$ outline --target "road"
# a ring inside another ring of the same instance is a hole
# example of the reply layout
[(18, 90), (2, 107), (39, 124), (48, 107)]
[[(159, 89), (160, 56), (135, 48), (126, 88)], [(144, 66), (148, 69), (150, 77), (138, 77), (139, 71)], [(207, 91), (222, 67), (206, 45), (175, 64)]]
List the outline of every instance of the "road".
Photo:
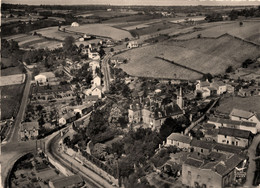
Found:
[(68, 169), (73, 172), (83, 177), (88, 187), (96, 187), (100, 188), (109, 187), (113, 187), (113, 186), (100, 176), (88, 168), (83, 166), (78, 162), (69, 156), (63, 153), (58, 151), (59, 143), (58, 143), (61, 138), (60, 134), (57, 134), (57, 135), (50, 139), (46, 146), (48, 153), (47, 155), (50, 155), (55, 158), (56, 161), (59, 161), (60, 164)]
[(110, 85), (110, 81), (111, 79), (110, 74), (109, 61), (112, 56), (113, 55), (109, 53), (103, 58), (102, 63), (102, 68), (104, 76), (104, 89), (105, 91), (109, 91)]
[(23, 118), (27, 104), (29, 94), (30, 90), (30, 85), (32, 77), (32, 75), (30, 71), (26, 68), (27, 73), (27, 77), (23, 94), (19, 110), (15, 119), (15, 121), (8, 134), (5, 140), (4, 139), (4, 143), (5, 144), (1, 143), (1, 156), (0, 160), (1, 166), (1, 170), (2, 178), (1, 176), (2, 184), (5, 188), (7, 186), (5, 183), (7, 175), (11, 169), (14, 163), (22, 154), (33, 151), (35, 148), (35, 141), (23, 142), (19, 142), (19, 134), (20, 124)]
[(254, 173), (256, 169), (256, 165), (255, 160), (254, 162), (256, 152), (256, 148), (260, 141), (260, 136), (259, 134), (255, 136), (248, 150), (249, 162), (249, 164), (247, 172), (247, 177), (246, 181), (244, 185), (244, 187), (249, 187), (247, 188), (255, 187), (251, 184), (253, 184), (254, 174), (256, 173)]

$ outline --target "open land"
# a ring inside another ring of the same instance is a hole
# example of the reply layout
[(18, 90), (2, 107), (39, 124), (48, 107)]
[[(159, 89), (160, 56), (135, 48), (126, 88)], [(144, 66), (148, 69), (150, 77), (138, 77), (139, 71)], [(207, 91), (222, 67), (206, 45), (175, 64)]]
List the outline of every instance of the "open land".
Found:
[(66, 30), (74, 32), (78, 33), (77, 32), (89, 34), (101, 36), (108, 37), (116, 40), (120, 40), (126, 38), (130, 38), (132, 37), (130, 33), (124, 30), (119, 29), (103, 24), (88, 24), (84, 25), (80, 25), (79, 27), (67, 27)]
[(23, 92), (24, 84), (16, 84), (18, 85), (14, 85), (2, 86), (0, 87), (1, 95), (0, 103), (1, 113), (1, 119), (8, 119), (15, 115), (16, 112), (17, 114), (20, 104), (20, 100), (22, 96)]
[(94, 17), (107, 18), (116, 17), (125, 16), (137, 14), (137, 12), (135, 11), (105, 11), (101, 10), (99, 11), (87, 11), (83, 13), (77, 15), (77, 16), (88, 17), (92, 16)]
[(54, 27), (50, 27), (42, 29), (37, 30), (35, 31), (43, 36), (50, 38), (61, 40), (63, 41), (67, 36), (71, 36), (75, 38), (76, 39), (80, 37), (81, 36), (74, 33), (68, 33), (60, 31), (58, 31), (58, 27), (56, 26)]
[(251, 96), (253, 97), (248, 97), (244, 98), (240, 97), (235, 97), (223, 98), (220, 102), (220, 106), (216, 109), (219, 111), (223, 113), (229, 114), (232, 110), (233, 108), (242, 109), (247, 111), (251, 111), (256, 112), (260, 114), (260, 103), (255, 101), (260, 101), (260, 96)]
[(6, 76), (1, 76), (0, 79), (0, 86), (3, 86), (14, 85), (23, 83), (25, 79), (25, 74), (16, 74), (12, 75)]
[(200, 31), (195, 32), (190, 34), (180, 36), (176, 39), (188, 39), (195, 38), (199, 35), (197, 34), (201, 34), (201, 37), (218, 37), (226, 33), (246, 40), (260, 44), (260, 34), (259, 30), (260, 26), (260, 22), (259, 21), (255, 21), (251, 20), (253, 21), (244, 21), (242, 26), (239, 25), (239, 22), (233, 22), (226, 24), (219, 24), (213, 27), (207, 28)]
[[(175, 79), (197, 79), (202, 75), (192, 72), (191, 71), (171, 64), (162, 60), (155, 58), (156, 56), (161, 57), (179, 64), (183, 66), (186, 66), (203, 73), (210, 73), (213, 75), (219, 74), (224, 72), (228, 66), (239, 67), (244, 60), (248, 58), (255, 59), (260, 55), (260, 47), (232, 37), (233, 36), (226, 35), (216, 39), (193, 39), (182, 41), (171, 40), (160, 43), (131, 50), (116, 56), (122, 57), (128, 60), (128, 63), (120, 66), (129, 74), (135, 76), (142, 76), (163, 78), (165, 77)], [(154, 54), (149, 56), (145, 54)]]

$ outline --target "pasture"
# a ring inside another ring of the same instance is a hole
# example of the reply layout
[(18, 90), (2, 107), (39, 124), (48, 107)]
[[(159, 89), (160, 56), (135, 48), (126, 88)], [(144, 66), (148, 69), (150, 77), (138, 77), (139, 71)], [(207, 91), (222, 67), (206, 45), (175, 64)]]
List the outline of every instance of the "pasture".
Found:
[(248, 97), (244, 98), (240, 97), (234, 97), (224, 98), (220, 101), (220, 105), (217, 108), (218, 111), (223, 113), (228, 114), (232, 111), (233, 108), (243, 109), (244, 110), (258, 112), (256, 113), (260, 114), (260, 103), (255, 101), (260, 101), (260, 96), (251, 96), (253, 97)]
[(75, 38), (76, 39), (80, 37), (81, 36), (74, 33), (69, 33), (61, 31), (58, 31), (58, 27), (56, 26), (54, 27), (50, 27), (42, 29), (36, 30), (35, 30), (37, 33), (42, 35), (42, 36), (54, 39), (62, 40), (63, 41), (67, 36), (71, 36)]
[(1, 113), (1, 119), (8, 119), (12, 117), (12, 116), (16, 116), (16, 114), (18, 111), (20, 105), (20, 101), (23, 93), (24, 85), (25, 84), (20, 84), (16, 85), (2, 86), (0, 87), (1, 95), (0, 103)]
[(203, 37), (218, 37), (226, 33), (246, 40), (260, 44), (260, 34), (259, 30), (260, 26), (260, 22), (259, 21), (255, 21), (251, 20), (253, 21), (243, 21), (243, 25), (241, 27), (239, 23), (240, 22), (232, 22), (224, 24), (219, 24), (212, 27), (204, 28), (203, 30), (199, 31), (189, 34), (183, 35), (177, 38), (178, 39), (187, 39), (196, 38), (200, 33), (202, 38)]
[(102, 24), (84, 24), (86, 25), (81, 25), (78, 27), (67, 27), (66, 30), (77, 33), (77, 32), (82, 33), (90, 34), (95, 35), (112, 38), (112, 39), (117, 40), (121, 40), (125, 38), (130, 38), (132, 37), (130, 33), (127, 31), (115, 28), (108, 25)]
[(0, 79), (0, 86), (6, 86), (20, 84), (24, 82), (25, 80), (25, 74), (16, 74), (12, 75), (6, 76), (1, 76)]
[(116, 56), (122, 57), (128, 60), (128, 63), (121, 66), (129, 75), (140, 76), (156, 77), (160, 78), (165, 77), (176, 79), (197, 79), (202, 75), (177, 66), (156, 58), (156, 56), (164, 58), (186, 67), (205, 73), (210, 73), (213, 75), (224, 73), (228, 66), (232, 66), (235, 68), (239, 67), (244, 60), (248, 58), (254, 59), (260, 55), (260, 47), (229, 36), (228, 34), (217, 39), (194, 39), (183, 41), (170, 40), (160, 43), (130, 50)]

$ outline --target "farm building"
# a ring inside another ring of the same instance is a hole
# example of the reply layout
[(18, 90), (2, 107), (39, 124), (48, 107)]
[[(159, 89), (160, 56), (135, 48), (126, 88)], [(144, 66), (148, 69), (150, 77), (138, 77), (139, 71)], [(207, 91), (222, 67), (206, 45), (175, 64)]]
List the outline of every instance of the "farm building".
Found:
[(34, 78), (36, 83), (41, 85), (45, 85), (46, 84), (54, 79), (55, 79), (55, 74), (52, 72), (45, 72), (41, 73), (35, 76)]
[(21, 125), (21, 128), (20, 133), (21, 139), (26, 139), (37, 138), (38, 135), (39, 125), (37, 121), (33, 122), (26, 122)]
[(59, 119), (59, 125), (62, 126), (68, 123), (71, 123), (76, 120), (76, 113), (74, 112), (69, 112), (63, 116)]
[(139, 46), (137, 42), (138, 41), (132, 41), (127, 44), (127, 48), (135, 48)]
[(79, 27), (79, 24), (77, 22), (73, 22), (71, 25), (71, 27)]
[(75, 113), (79, 113), (81, 116), (86, 114), (90, 112), (93, 106), (93, 103), (89, 103), (85, 105), (76, 106), (74, 107), (74, 111)]

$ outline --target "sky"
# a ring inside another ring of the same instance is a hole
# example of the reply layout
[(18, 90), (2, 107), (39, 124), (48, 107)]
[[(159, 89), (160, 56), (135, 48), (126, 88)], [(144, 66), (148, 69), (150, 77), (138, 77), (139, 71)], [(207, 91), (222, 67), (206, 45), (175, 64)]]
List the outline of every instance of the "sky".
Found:
[(97, 4), (124, 5), (154, 5), (167, 6), (173, 5), (171, 6), (178, 5), (194, 5), (192, 6), (199, 5), (260, 5), (260, 0), (2, 0), (3, 3), (22, 4), (38, 5), (42, 4), (49, 5), (80, 5)]

